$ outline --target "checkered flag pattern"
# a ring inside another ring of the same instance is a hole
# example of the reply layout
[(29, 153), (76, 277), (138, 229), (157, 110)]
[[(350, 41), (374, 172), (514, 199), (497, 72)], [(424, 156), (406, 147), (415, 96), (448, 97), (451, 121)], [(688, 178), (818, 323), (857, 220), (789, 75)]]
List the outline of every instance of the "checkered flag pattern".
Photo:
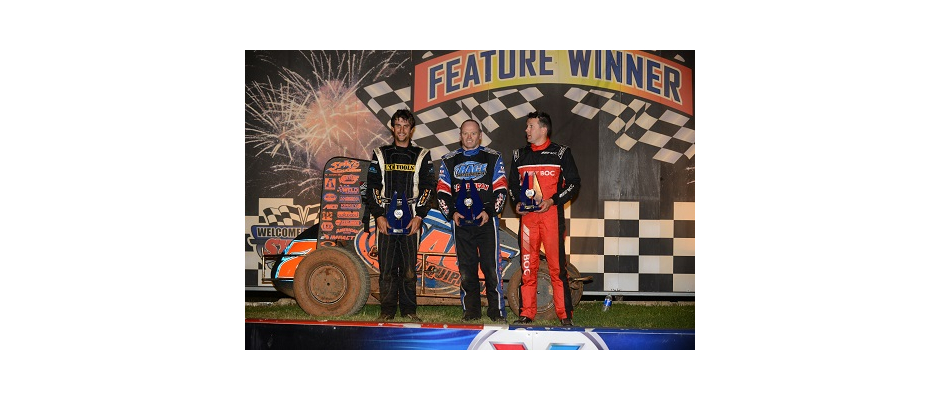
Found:
[[(571, 205), (565, 206), (565, 213), (567, 232), (565, 246), (570, 262), (577, 267), (582, 276), (593, 276), (593, 281), (584, 288), (588, 292), (610, 291), (631, 292), (695, 292), (695, 202), (674, 202), (672, 214), (664, 219), (642, 218), (641, 206), (641, 202), (629, 201), (604, 201), (604, 218), (571, 218)], [(519, 232), (519, 218), (502, 218), (501, 223), (508, 229)]]
[(465, 109), (469, 109), (474, 118), (481, 122), (487, 132), (491, 132), (497, 129), (500, 125), (496, 122), (496, 118), (506, 115), (500, 113), (504, 111), (511, 115), (513, 120), (521, 118), (536, 110), (531, 102), (543, 96), (543, 95), (535, 86), (521, 90), (513, 89), (493, 92), (494, 98), (480, 102), (476, 98), (472, 97), (466, 98), (460, 101)]
[(261, 210), (265, 221), (269, 225), (286, 226), (311, 225), (317, 223), (320, 204), (301, 207), (297, 206), (282, 205), (276, 208), (272, 207)]
[(418, 123), (413, 139), (416, 144), (430, 150), (432, 159), (439, 159), (444, 155), (460, 147), (459, 127), (462, 122), (472, 118), (480, 122), (483, 126), (482, 145), (487, 146), (491, 141), (486, 132), (492, 132), (500, 126), (500, 120), (504, 123), (523, 117), (536, 109), (531, 102), (543, 96), (535, 86), (521, 90), (515, 89), (492, 92), (493, 98), (482, 100), (488, 94), (482, 93), (456, 101), (443, 103), (438, 106), (415, 115)]
[[(536, 109), (531, 102), (544, 96), (536, 86), (522, 89), (510, 89), (492, 92), (479, 93), (460, 100), (444, 102), (437, 106), (416, 114), (416, 125), (413, 140), (417, 145), (430, 150), (432, 159), (439, 159), (449, 152), (459, 148), (459, 127), (462, 122), (471, 118), (480, 122), (483, 127), (482, 144), (487, 145), (492, 141), (485, 132), (494, 132), (500, 125), (500, 121), (506, 122), (521, 118)], [(376, 116), (380, 121), (385, 121), (389, 129), (391, 116), (399, 109), (409, 108), (408, 104), (411, 100), (411, 87), (406, 80), (399, 84), (391, 81), (382, 81), (370, 85), (357, 91), (357, 96)]]
[[(412, 140), (419, 146), (429, 149), (432, 160), (437, 160), (450, 151), (459, 147), (459, 127), (462, 122), (470, 118), (470, 114), (462, 106), (459, 102), (445, 102), (440, 105), (416, 114), (417, 125)], [(488, 142), (489, 138), (484, 134), (482, 139), (484, 143)]]
[(387, 127), (391, 129), (390, 121), (395, 112), (401, 109), (410, 109), (408, 103), (411, 99), (411, 86), (404, 84), (393, 87), (394, 83), (387, 81), (381, 81), (361, 89), (357, 91), (357, 95), (362, 102), (373, 112), (380, 121), (384, 121)]
[(571, 88), (564, 96), (577, 104), (571, 109), (572, 113), (592, 120), (602, 111), (614, 117), (607, 129), (622, 135), (614, 142), (619, 147), (628, 151), (638, 142), (660, 148), (653, 158), (662, 162), (674, 163), (683, 155), (691, 159), (694, 155), (694, 119), (675, 112), (660, 104), (647, 102), (636, 98), (631, 99), (611, 92), (594, 89), (588, 91), (578, 88)]

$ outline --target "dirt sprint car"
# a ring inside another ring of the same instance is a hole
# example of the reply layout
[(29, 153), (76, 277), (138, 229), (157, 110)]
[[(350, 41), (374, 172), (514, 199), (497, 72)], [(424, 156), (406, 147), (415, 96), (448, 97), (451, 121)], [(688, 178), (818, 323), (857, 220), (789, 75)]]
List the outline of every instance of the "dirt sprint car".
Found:
[[(360, 197), (364, 190), (369, 161), (355, 158), (337, 157), (330, 160), (324, 169), (319, 223), (302, 232), (277, 254), (264, 254), (264, 261), (272, 266), (271, 276), (274, 287), (279, 291), (294, 298), (306, 313), (316, 316), (336, 316), (356, 314), (366, 304), (378, 304), (378, 263), (374, 221), (365, 210)], [(451, 224), (438, 209), (432, 209), (425, 220), (420, 239), (416, 268), (418, 305), (460, 305), (460, 279)], [(499, 240), (505, 299), (509, 309), (518, 316), (520, 305), (521, 270), (517, 234), (500, 225)], [(539, 269), (537, 319), (555, 319), (552, 290), (547, 263), (542, 255)], [(567, 267), (573, 305), (578, 304), (582, 296), (585, 280), (570, 262)]]

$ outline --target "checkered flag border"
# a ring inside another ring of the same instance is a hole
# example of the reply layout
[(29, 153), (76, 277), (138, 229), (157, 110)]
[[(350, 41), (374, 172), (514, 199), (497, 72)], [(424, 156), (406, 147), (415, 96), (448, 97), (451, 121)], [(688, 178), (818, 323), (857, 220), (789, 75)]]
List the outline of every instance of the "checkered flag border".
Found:
[(390, 123), (391, 117), (397, 111), (401, 109), (410, 109), (408, 104), (411, 100), (411, 86), (406, 84), (400, 87), (395, 87), (388, 81), (380, 81), (357, 91), (357, 95), (362, 102), (368, 107), (379, 120), (384, 122), (387, 128), (392, 129)]
[(262, 210), (262, 215), (268, 225), (285, 226), (312, 225), (318, 222), (318, 216), (320, 205), (301, 206), (296, 206), (282, 205), (278, 207), (270, 207)]
[(529, 113), (536, 110), (532, 102), (544, 96), (536, 86), (522, 89), (510, 89), (488, 93), (480, 93), (459, 100), (444, 103), (415, 115), (419, 122), (413, 139), (417, 145), (430, 149), (432, 159), (437, 159), (460, 147), (459, 127), (462, 122), (472, 118), (480, 122), (483, 127), (481, 142), (485, 147), (492, 141), (486, 133), (494, 131), (500, 127), (499, 121), (506, 122), (524, 117)]
[(657, 147), (659, 150), (653, 158), (662, 162), (675, 163), (683, 154), (690, 159), (694, 156), (694, 119), (675, 112), (657, 103), (652, 103), (611, 92), (594, 89), (586, 90), (579, 88), (571, 88), (564, 96), (576, 103), (570, 112), (588, 119), (594, 119), (601, 110), (615, 118), (607, 127), (612, 131), (621, 134), (615, 142), (618, 147), (628, 151), (638, 142)]

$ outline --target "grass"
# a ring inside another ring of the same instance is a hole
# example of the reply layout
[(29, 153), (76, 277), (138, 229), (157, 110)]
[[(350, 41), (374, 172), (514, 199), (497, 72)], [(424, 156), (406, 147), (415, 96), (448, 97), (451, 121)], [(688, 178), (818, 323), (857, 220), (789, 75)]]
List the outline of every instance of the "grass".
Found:
[[(602, 301), (582, 301), (575, 307), (573, 321), (575, 325), (583, 327), (645, 329), (695, 329), (695, 303), (645, 302), (615, 302), (608, 312), (602, 311)], [(329, 321), (373, 321), (379, 314), (379, 305), (367, 305), (358, 313), (348, 316), (317, 317), (306, 314), (293, 300), (279, 303), (245, 303), (245, 319), (279, 319)], [(436, 323), (461, 324), (462, 312), (460, 306), (436, 306), (419, 306), (417, 313), (424, 322)], [(560, 326), (559, 320), (554, 319), (536, 320), (532, 325), (539, 326)], [(509, 323), (518, 317), (507, 308)], [(393, 322), (412, 322), (397, 315)], [(481, 323), (492, 323), (485, 316)]]

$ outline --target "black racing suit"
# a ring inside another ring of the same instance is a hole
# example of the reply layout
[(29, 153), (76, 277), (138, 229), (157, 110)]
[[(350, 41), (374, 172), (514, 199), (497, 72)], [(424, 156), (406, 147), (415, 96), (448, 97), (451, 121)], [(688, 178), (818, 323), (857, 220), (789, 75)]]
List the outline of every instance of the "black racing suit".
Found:
[[(387, 200), (392, 198), (394, 193), (405, 194), (411, 203), (412, 216), (425, 218), (431, 206), (431, 198), (435, 180), (432, 161), (428, 150), (409, 143), (409, 147), (400, 147), (393, 144), (380, 147), (374, 151), (368, 174), (366, 195), (363, 199), (372, 217), (376, 218), (386, 216)], [(399, 308), (402, 316), (416, 313), (417, 306), (416, 289), (416, 272), (418, 243), (421, 233), (411, 235), (386, 235), (378, 232), (379, 291), (382, 315), (394, 315)]]
[(444, 156), (441, 161), (437, 190), (438, 203), (441, 211), (451, 221), (456, 211), (457, 194), (464, 180), (470, 181), (476, 188), (482, 202), (482, 207), (489, 217), (486, 223), (481, 226), (475, 224), (467, 226), (452, 223), (458, 260), (458, 266), (461, 278), (461, 300), (465, 318), (476, 319), (482, 316), (481, 306), (479, 272), (483, 273), (488, 304), (487, 316), (494, 320), (505, 318), (505, 307), (503, 299), (502, 270), (498, 243), (499, 221), (498, 217), (501, 213), (507, 196), (507, 182), (503, 161), (500, 152), (481, 146), (471, 150), (458, 149)]
[(519, 231), (519, 240), (522, 257), (521, 265), (523, 275), (521, 293), (522, 304), (520, 314), (535, 320), (537, 303), (537, 280), (539, 264), (539, 250), (543, 244), (553, 289), (553, 297), (556, 314), (559, 319), (571, 318), (573, 310), (566, 266), (564, 239), (565, 233), (564, 204), (576, 195), (580, 186), (580, 178), (570, 148), (548, 141), (541, 146), (530, 145), (513, 152), (513, 163), (508, 173), (510, 194), (514, 203), (518, 203), (521, 198), (520, 187), (523, 173), (529, 173), (538, 180), (545, 202), (550, 198), (554, 201), (554, 205), (544, 212), (529, 212), (521, 217)]

